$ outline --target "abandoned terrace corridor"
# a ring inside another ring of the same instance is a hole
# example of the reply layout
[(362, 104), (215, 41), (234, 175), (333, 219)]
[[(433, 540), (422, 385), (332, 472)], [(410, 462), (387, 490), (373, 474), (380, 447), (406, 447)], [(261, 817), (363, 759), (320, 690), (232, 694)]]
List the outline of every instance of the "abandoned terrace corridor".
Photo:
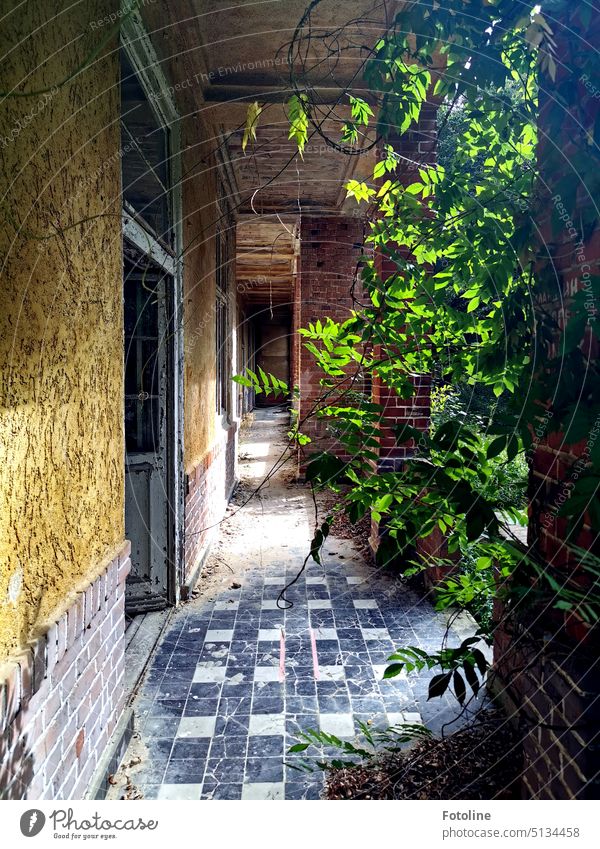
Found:
[(310, 561), (303, 575), (286, 593), (294, 607), (284, 611), (277, 608), (277, 595), (301, 568), (311, 536), (313, 508), (308, 488), (294, 481), (293, 463), (283, 466), (241, 511), (239, 507), (279, 459), (285, 447), (288, 413), (283, 408), (256, 409), (252, 425), (241, 432), (240, 483), (221, 530), (220, 539), (201, 581), (203, 594), (175, 611), (134, 701), (136, 732), (109, 798), (121, 798), (128, 778), (144, 798), (183, 799), (319, 799), (323, 779), (319, 768), (312, 773), (293, 769), (294, 758), (319, 755), (316, 749), (297, 756), (285, 754), (301, 729), (321, 729), (342, 738), (354, 739), (359, 719), (376, 728), (423, 721), (435, 731), (456, 714), (455, 706), (442, 699), (428, 704), (426, 676), (381, 680), (385, 663), (394, 646), (410, 644), (432, 649), (439, 645), (446, 619), (393, 576), (380, 573), (367, 564), (350, 541), (329, 537), (322, 566)]

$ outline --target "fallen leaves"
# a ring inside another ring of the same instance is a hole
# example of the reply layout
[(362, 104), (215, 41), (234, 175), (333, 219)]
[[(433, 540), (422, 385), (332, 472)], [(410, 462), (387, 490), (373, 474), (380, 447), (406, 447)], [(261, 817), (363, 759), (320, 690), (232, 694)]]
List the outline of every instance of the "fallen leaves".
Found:
[(326, 799), (435, 799), (439, 800), (466, 799), (518, 798), (516, 787), (522, 767), (521, 739), (501, 711), (490, 710), (484, 712), (477, 721), (447, 738), (422, 741), (406, 750), (383, 756), (375, 761), (361, 766), (330, 771), (326, 788)]

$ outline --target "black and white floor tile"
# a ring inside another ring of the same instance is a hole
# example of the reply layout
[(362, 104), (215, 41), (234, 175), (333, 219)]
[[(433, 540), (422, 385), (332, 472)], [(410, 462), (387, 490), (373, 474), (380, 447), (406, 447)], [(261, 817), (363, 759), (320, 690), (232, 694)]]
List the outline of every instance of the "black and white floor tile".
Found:
[(299, 731), (313, 728), (352, 740), (358, 732), (358, 721), (368, 722), (374, 727), (424, 722), (435, 731), (457, 713), (449, 700), (427, 702), (424, 680), (405, 675), (382, 681), (386, 661), (395, 646), (410, 644), (432, 649), (438, 647), (446, 619), (395, 579), (379, 574), (371, 567), (353, 566), (329, 555), (323, 567), (311, 563), (289, 594), (295, 605), (287, 611), (278, 610), (276, 600), (281, 588), (294, 574), (291, 568), (248, 568), (241, 589), (224, 591), (215, 602), (180, 610), (175, 616), (154, 657), (135, 706), (138, 730), (149, 753), (135, 779), (147, 799), (318, 799), (322, 791), (323, 776), (320, 770), (309, 773), (293, 768), (296, 756), (287, 754)]

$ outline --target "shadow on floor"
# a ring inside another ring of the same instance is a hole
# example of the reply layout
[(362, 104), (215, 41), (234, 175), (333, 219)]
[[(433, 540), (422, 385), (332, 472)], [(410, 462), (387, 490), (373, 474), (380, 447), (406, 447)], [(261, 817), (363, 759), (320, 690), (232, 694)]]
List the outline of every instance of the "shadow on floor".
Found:
[[(412, 644), (430, 650), (439, 648), (447, 618), (412, 590), (366, 563), (349, 540), (328, 539), (321, 566), (312, 562), (287, 594), (294, 606), (285, 612), (277, 608), (277, 598), (284, 585), (298, 574), (311, 536), (312, 506), (305, 488), (294, 482), (293, 465), (285, 465), (244, 508), (237, 510), (284, 451), (288, 414), (280, 408), (258, 410), (240, 446), (242, 484), (230, 509), (201, 596), (177, 610), (159, 645), (134, 704), (137, 731), (121, 769), (148, 799), (318, 799), (322, 789), (321, 771), (309, 774), (293, 769), (295, 755), (285, 755), (300, 730), (314, 727), (347, 739), (355, 736), (359, 719), (374, 727), (423, 722), (435, 732), (458, 712), (450, 698), (427, 702), (427, 676), (402, 676), (386, 681), (381, 678), (387, 659), (395, 646)], [(121, 783), (112, 790), (112, 799), (122, 796)], [(128, 769), (127, 764), (139, 757), (142, 762)], [(451, 644), (461, 642), (458, 632)]]

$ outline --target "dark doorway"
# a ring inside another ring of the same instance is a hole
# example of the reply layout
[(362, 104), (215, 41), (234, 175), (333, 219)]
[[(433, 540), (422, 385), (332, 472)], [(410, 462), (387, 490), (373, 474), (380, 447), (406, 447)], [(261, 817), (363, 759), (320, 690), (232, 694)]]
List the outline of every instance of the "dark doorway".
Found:
[[(256, 341), (256, 366), (261, 368), (268, 374), (272, 374), (290, 386), (290, 346), (291, 318), (289, 309), (282, 307), (268, 308), (259, 311), (256, 315), (254, 321)], [(288, 399), (282, 394), (272, 396), (258, 395), (256, 399), (257, 406), (270, 406), (279, 404)]]
[(170, 450), (173, 428), (172, 334), (170, 324), (173, 277), (125, 242), (124, 292), (125, 366), (125, 442), (126, 446), (125, 481), (125, 514), (126, 536), (132, 543), (132, 569), (127, 582), (126, 603), (128, 611), (133, 613), (160, 609), (168, 603), (172, 595), (172, 579), (169, 564), (173, 563), (173, 524)]

